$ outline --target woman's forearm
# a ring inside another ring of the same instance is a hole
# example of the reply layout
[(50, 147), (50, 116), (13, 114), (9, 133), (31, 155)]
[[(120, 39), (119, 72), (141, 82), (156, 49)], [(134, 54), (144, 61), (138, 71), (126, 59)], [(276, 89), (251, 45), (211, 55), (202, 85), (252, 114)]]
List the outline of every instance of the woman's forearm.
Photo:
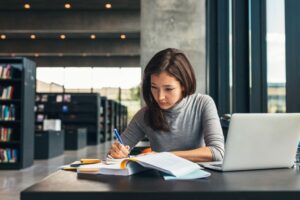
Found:
[(212, 161), (213, 157), (210, 148), (206, 147), (197, 148), (197, 149), (182, 151), (177, 151), (171, 152), (178, 156), (189, 160), (195, 162), (207, 162)]

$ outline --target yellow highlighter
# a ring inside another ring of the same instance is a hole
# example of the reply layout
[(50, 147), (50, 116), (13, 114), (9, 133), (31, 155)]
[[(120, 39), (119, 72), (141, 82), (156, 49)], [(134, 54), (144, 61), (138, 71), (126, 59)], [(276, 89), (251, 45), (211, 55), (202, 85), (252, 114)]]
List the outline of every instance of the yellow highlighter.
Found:
[(88, 158), (84, 159), (80, 159), (81, 164), (92, 164), (99, 163), (102, 161), (99, 159), (93, 159)]

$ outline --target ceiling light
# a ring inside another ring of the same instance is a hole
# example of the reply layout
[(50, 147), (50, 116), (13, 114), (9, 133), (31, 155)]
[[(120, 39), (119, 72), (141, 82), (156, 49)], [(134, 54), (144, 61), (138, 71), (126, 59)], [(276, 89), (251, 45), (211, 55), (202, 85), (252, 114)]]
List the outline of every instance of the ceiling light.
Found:
[(24, 3), (24, 8), (26, 9), (30, 9), (31, 8), (30, 4), (26, 3), (25, 5)]
[(95, 34), (91, 34), (90, 37), (92, 39), (96, 39), (96, 35)]
[(106, 9), (111, 9), (112, 8), (112, 4), (108, 3), (106, 3), (105, 6)]
[(63, 6), (67, 9), (70, 9), (71, 8), (71, 4), (69, 3), (67, 3)]
[(36, 35), (33, 34), (31, 35), (30, 36), (31, 39), (36, 39)]
[(4, 39), (2, 40), (6, 39), (6, 35), (2, 34), (1, 37), (1, 39)]
[(120, 37), (122, 39), (126, 39), (126, 35), (125, 34), (121, 34)]
[(65, 39), (67, 37), (63, 34), (61, 34), (60, 37), (61, 39)]

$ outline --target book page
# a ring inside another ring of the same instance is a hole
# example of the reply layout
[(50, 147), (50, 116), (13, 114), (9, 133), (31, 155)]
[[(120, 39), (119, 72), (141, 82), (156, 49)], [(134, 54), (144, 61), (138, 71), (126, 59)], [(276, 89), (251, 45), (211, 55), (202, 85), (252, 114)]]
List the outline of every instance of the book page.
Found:
[(104, 160), (102, 160), (103, 163), (108, 165), (115, 164), (120, 164), (124, 159), (125, 158), (120, 159), (116, 159), (111, 157), (108, 157)]
[(196, 170), (198, 170), (202, 168), (197, 164), (168, 152), (162, 152), (164, 153), (147, 154), (149, 155), (142, 156), (138, 156), (134, 158), (139, 163), (145, 167), (147, 167), (161, 171), (166, 173), (171, 174), (177, 177), (186, 175)]
[(183, 176), (177, 177), (167, 174), (164, 174), (163, 177), (165, 180), (189, 180), (202, 178), (206, 178), (210, 176), (212, 174), (203, 170), (197, 170), (195, 171), (194, 171), (190, 173)]

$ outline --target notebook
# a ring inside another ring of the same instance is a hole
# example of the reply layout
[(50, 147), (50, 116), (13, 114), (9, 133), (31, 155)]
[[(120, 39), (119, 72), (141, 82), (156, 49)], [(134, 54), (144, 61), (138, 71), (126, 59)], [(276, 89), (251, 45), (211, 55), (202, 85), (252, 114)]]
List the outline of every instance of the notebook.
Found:
[(297, 146), (300, 136), (300, 113), (264, 114), (247, 114), (233, 114), (231, 120), (228, 132), (223, 163), (201, 163), (202, 166), (211, 169), (222, 171), (251, 170), (257, 169), (280, 168), (288, 168), (293, 167), (296, 156)]
[(177, 177), (181, 177), (190, 174), (195, 171), (201, 170), (201, 167), (197, 164), (190, 161), (177, 156), (171, 153), (165, 152), (161, 153), (149, 154), (147, 155), (134, 157), (123, 159), (119, 163), (109, 164), (100, 163), (91, 165), (86, 165), (80, 166), (77, 170), (77, 172), (82, 173), (91, 173), (113, 175), (121, 175), (126, 176), (134, 174), (149, 169), (154, 169), (173, 176)]
[(59, 169), (73, 171), (77, 171), (77, 168), (82, 165), (92, 164), (99, 163), (102, 161), (99, 159), (88, 158), (86, 159), (80, 159), (80, 161), (75, 161), (68, 165), (64, 165), (59, 167)]

